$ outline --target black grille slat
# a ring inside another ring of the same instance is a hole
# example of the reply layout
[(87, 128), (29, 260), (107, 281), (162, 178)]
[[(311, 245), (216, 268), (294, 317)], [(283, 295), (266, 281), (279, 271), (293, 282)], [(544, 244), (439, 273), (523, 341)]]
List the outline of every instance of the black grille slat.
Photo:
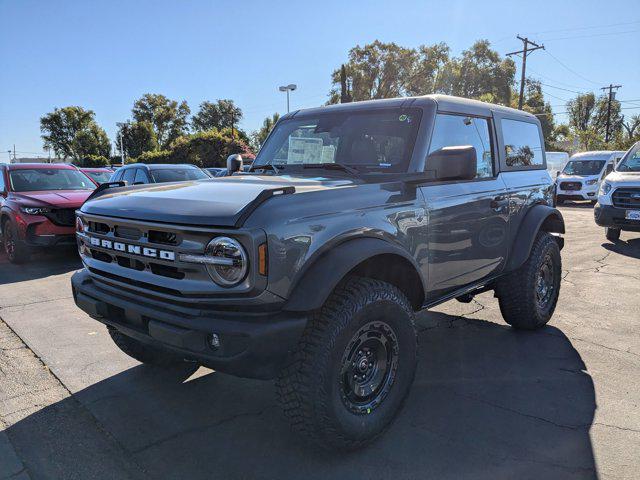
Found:
[(44, 215), (56, 225), (61, 226), (74, 226), (76, 217), (74, 207), (69, 209), (53, 209)]
[(640, 188), (620, 188), (615, 190), (612, 196), (612, 201), (614, 206), (619, 208), (640, 209)]
[(559, 187), (563, 190), (576, 191), (581, 190), (582, 186), (583, 185), (579, 182), (561, 182)]

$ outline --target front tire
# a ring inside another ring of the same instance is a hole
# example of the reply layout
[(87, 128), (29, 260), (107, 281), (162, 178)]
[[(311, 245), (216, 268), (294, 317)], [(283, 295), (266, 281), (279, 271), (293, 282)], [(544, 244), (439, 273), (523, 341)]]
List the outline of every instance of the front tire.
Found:
[(606, 227), (605, 230), (606, 239), (612, 242), (616, 242), (619, 241), (621, 232), (621, 230), (616, 228)]
[(16, 226), (10, 220), (6, 220), (3, 229), (3, 241), (5, 253), (9, 261), (14, 264), (21, 264), (27, 261), (29, 256), (29, 250), (26, 244), (20, 239)]
[(198, 364), (184, 361), (181, 357), (170, 352), (150, 345), (145, 344), (123, 334), (115, 328), (107, 327), (110, 335), (113, 341), (120, 350), (141, 363), (167, 369), (178, 368), (187, 376), (194, 372), (199, 366)]
[(537, 329), (547, 324), (554, 312), (559, 294), (561, 279), (561, 259), (559, 245), (548, 232), (539, 232), (532, 247), (529, 257), (525, 263), (515, 271), (502, 278), (496, 287), (496, 295), (499, 301), (500, 310), (505, 321), (515, 328), (529, 330)]
[(398, 288), (385, 282), (366, 278), (353, 277), (337, 288), (324, 305), (311, 319), (290, 362), (280, 374), (276, 385), (279, 401), (294, 430), (303, 433), (324, 446), (344, 450), (358, 448), (372, 441), (387, 428), (401, 408), (413, 382), (416, 366), (417, 342), (413, 310), (407, 298)]

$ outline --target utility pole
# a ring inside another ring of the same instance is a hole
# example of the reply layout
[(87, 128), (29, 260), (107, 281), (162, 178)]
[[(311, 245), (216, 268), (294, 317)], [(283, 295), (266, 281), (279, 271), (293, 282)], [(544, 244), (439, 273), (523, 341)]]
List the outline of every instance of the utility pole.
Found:
[(15, 164), (16, 158), (16, 153), (15, 144), (13, 144), (13, 158)]
[(235, 136), (235, 131), (234, 126), (235, 120), (233, 107), (232, 107), (230, 112), (231, 118), (231, 128), (232, 140)]
[[(518, 107), (521, 111), (523, 107), (526, 69), (526, 62), (528, 54), (529, 54), (536, 50), (545, 48), (544, 45), (539, 45), (525, 37), (524, 38), (518, 35), (517, 34), (517, 39), (521, 40), (524, 46), (523, 50), (508, 53), (505, 55), (510, 56), (522, 54), (522, 58), (521, 79), (520, 86), (519, 105)], [(534, 46), (530, 49), (529, 45)]]
[(615, 98), (615, 94), (614, 89), (622, 88), (622, 85), (615, 85), (611, 84), (607, 87), (603, 87), (600, 89), (604, 91), (609, 90), (608, 96), (607, 109), (606, 130), (605, 135), (605, 143), (609, 143), (610, 129), (611, 103)]

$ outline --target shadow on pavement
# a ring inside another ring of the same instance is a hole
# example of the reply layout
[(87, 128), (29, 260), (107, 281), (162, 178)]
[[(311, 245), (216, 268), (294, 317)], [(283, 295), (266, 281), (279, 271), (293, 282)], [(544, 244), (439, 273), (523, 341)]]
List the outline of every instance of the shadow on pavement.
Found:
[(82, 267), (81, 262), (75, 247), (66, 247), (62, 248), (56, 248), (49, 251), (39, 251), (32, 254), (28, 262), (18, 265), (11, 264), (6, 257), (1, 248), (0, 251), (0, 285), (31, 280), (65, 273), (76, 270)]
[[(624, 239), (614, 243), (608, 242), (602, 244), (602, 247), (609, 251), (614, 252), (619, 254), (637, 259), (640, 259), (640, 238), (635, 238), (624, 241)], [(622, 232), (622, 235), (628, 234), (628, 232)]]
[(593, 383), (579, 354), (561, 331), (550, 326), (536, 333), (517, 332), (506, 326), (430, 312), (421, 319), (419, 365), (413, 390), (402, 413), (386, 434), (372, 445), (355, 453), (326, 452), (290, 432), (274, 401), (273, 383), (239, 379), (203, 369), (186, 381), (140, 365), (86, 388), (73, 397), (43, 409), (6, 429), (32, 478), (112, 478), (100, 460), (102, 453), (78, 423), (61, 420), (65, 411), (91, 412), (98, 422), (98, 428), (116, 443), (120, 457), (140, 466), (149, 478), (201, 479), (220, 478), (372, 479), (431, 478), (532, 478), (597, 478), (589, 432), (596, 406)]

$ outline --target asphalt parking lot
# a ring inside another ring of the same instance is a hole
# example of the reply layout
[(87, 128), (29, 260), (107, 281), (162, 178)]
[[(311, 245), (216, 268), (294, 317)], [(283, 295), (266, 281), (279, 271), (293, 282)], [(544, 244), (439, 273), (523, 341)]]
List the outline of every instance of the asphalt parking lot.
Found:
[(502, 321), (496, 300), (487, 292), (469, 304), (450, 302), (419, 317), (420, 360), (416, 380), (406, 406), (392, 427), (378, 442), (359, 452), (343, 454), (322, 451), (291, 433), (277, 407), (272, 383), (239, 379), (203, 369), (186, 380), (177, 371), (164, 374), (129, 359), (112, 344), (104, 328), (74, 306), (68, 278), (80, 265), (74, 251), (41, 254), (26, 266), (17, 267), (0, 260), (0, 478), (163, 478), (188, 479), (303, 478), (307, 479), (502, 478), (639, 478), (640, 462), (640, 234), (623, 233), (618, 245), (605, 241), (603, 229), (595, 226), (589, 205), (562, 207), (568, 229), (563, 257), (563, 281), (559, 306), (549, 326), (535, 333), (514, 332)]

